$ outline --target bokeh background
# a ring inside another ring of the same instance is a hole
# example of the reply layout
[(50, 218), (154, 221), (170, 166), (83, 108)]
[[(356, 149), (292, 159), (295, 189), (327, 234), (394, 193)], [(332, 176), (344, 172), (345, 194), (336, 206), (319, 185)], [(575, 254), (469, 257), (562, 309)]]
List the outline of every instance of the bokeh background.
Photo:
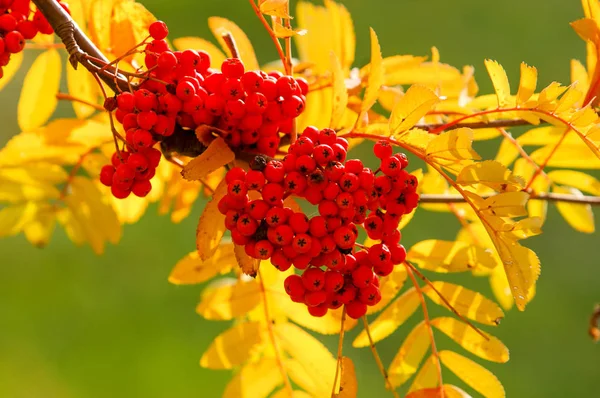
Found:
[[(214, 337), (228, 326), (228, 322), (206, 322), (193, 312), (202, 287), (175, 287), (166, 281), (174, 262), (193, 249), (195, 225), (204, 203), (198, 202), (189, 218), (176, 226), (166, 217), (158, 217), (154, 206), (139, 223), (126, 227), (121, 244), (107, 248), (105, 255), (96, 257), (88, 247), (76, 248), (59, 228), (47, 249), (34, 249), (20, 236), (0, 240), (0, 396), (9, 398), (34, 397), (219, 397), (231, 373), (202, 370), (197, 362)], [(489, 56), (504, 65), (512, 82), (518, 81), (518, 68), (521, 60), (538, 67), (541, 83), (569, 82), (569, 59), (585, 59), (584, 46), (568, 25), (583, 14), (578, 1), (552, 0), (455, 1), (437, 0), (342, 0), (354, 17), (357, 39), (357, 66), (369, 62), (368, 26), (378, 31), (384, 56), (396, 54), (429, 55), (431, 46), (438, 46), (443, 61), (457, 66), (474, 64), (482, 93), (492, 90), (482, 61)], [(524, 314), (512, 309), (498, 329), (492, 331), (512, 350), (509, 364), (488, 366), (502, 381), (509, 397), (600, 397), (600, 346), (593, 344), (585, 332), (594, 303), (600, 302), (600, 234), (584, 235), (571, 230), (551, 205), (544, 234), (526, 242), (539, 254), (543, 266), (537, 296)], [(144, 0), (145, 4), (154, 14), (168, 23), (173, 37), (194, 35), (210, 38), (206, 17), (216, 14), (236, 21), (252, 38), (261, 63), (275, 58), (271, 43), (245, 0)], [(421, 212), (403, 233), (405, 246), (427, 238), (452, 239), (457, 231), (456, 222), (449, 216)], [(387, 396), (368, 349), (355, 350), (349, 344), (356, 332), (350, 333), (345, 352), (355, 360), (361, 397)], [(0, 95), (0, 146), (16, 133), (16, 103), (23, 72)], [(406, 334), (419, 316), (415, 316), (399, 331), (378, 345), (385, 364), (389, 363)], [(492, 296), (486, 280), (457, 279)], [(437, 343), (443, 347), (461, 349), (440, 335)], [(335, 336), (322, 339), (332, 350), (336, 343)], [(59, 115), (70, 115), (69, 106), (61, 105)], [(445, 379), (463, 386), (446, 370)], [(489, 157), (494, 144), (481, 150)], [(431, 308), (435, 315), (444, 311)]]

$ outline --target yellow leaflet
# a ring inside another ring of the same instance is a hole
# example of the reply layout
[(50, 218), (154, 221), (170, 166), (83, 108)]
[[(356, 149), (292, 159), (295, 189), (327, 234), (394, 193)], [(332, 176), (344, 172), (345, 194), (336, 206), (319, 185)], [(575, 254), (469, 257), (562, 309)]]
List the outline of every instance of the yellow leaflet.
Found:
[[(580, 109), (575, 112), (570, 116), (569, 120), (573, 125), (577, 127), (581, 127), (584, 131), (592, 125), (598, 121), (598, 115), (590, 105)], [(597, 126), (592, 126), (584, 136), (589, 137), (594, 134), (593, 133)]]
[[(293, 382), (301, 388), (307, 391), (311, 392), (318, 391), (318, 380), (313, 379), (313, 375), (306, 370), (300, 362), (292, 358), (287, 358), (289, 359), (284, 360), (284, 366), (292, 382)], [(282, 398), (289, 398), (289, 394), (284, 395), (280, 394), (279, 396)], [(312, 398), (318, 396), (317, 394), (313, 393), (314, 394), (309, 396)], [(330, 390), (327, 394), (331, 394)]]
[[(562, 144), (553, 154), (547, 164), (548, 167), (587, 169), (600, 169), (600, 160), (595, 154), (582, 144)], [(537, 164), (541, 164), (547, 159), (554, 148), (554, 145), (548, 145), (533, 152), (530, 156)]]
[(244, 274), (248, 275), (252, 277), (256, 277), (260, 264), (260, 260), (250, 257), (245, 251), (244, 246), (234, 245), (234, 252), (238, 265)]
[(380, 277), (380, 285), (381, 299), (379, 303), (374, 306), (369, 306), (366, 314), (372, 314), (380, 311), (387, 306), (402, 288), (407, 277), (407, 272), (405, 267), (401, 266), (396, 266), (393, 270), (391, 274), (385, 277)]
[(469, 165), (463, 168), (457, 177), (456, 182), (461, 185), (467, 185), (481, 184), (489, 187), (498, 192), (515, 191), (521, 190), (525, 184), (523, 179), (512, 175), (512, 172), (504, 165), (496, 161), (489, 160)]
[(273, 25), (273, 31), (276, 37), (281, 38), (287, 38), (291, 37), (295, 35), (304, 35), (306, 34), (306, 30), (300, 30), (296, 29), (296, 30), (283, 26), (280, 22), (274, 20)]
[[(504, 317), (504, 313), (497, 304), (485, 297), (481, 294), (458, 285), (441, 281), (435, 281), (431, 283), (440, 293), (454, 308), (458, 313), (467, 318), (488, 325), (497, 326)], [(446, 305), (434, 290), (426, 286), (423, 290), (430, 299), (437, 304), (446, 307)]]
[(491, 80), (493, 84), (496, 94), (498, 102), (498, 108), (505, 107), (509, 104), (510, 100), (510, 88), (508, 78), (504, 69), (497, 61), (486, 59), (484, 62)]
[[(356, 42), (353, 22), (350, 13), (344, 5), (331, 0), (324, 0), (325, 7), (330, 16), (331, 25), (335, 28), (335, 35), (336, 49), (336, 53), (340, 59), (343, 68), (348, 71), (354, 62)], [(339, 53), (337, 53), (337, 46), (339, 46)]]
[[(67, 65), (67, 85), (69, 94), (77, 98), (93, 104), (97, 104), (99, 99), (100, 91), (98, 87), (98, 84), (91, 73), (80, 64), (76, 71), (71, 65)], [(75, 101), (71, 101), (75, 113), (78, 118), (84, 119), (92, 115), (96, 110), (91, 106)], [(109, 137), (108, 132), (105, 136)]]
[(288, 13), (289, 5), (289, 0), (264, 0), (260, 5), (260, 9), (261, 13), (272, 16), (289, 19), (292, 18)]
[[(369, 326), (373, 342), (377, 342), (389, 336), (415, 312), (420, 303), (418, 294), (414, 287), (412, 287), (391, 303), (375, 320), (371, 322)], [(356, 338), (353, 342), (353, 347), (365, 347), (369, 345), (369, 339), (364, 329)]]
[(539, 106), (546, 105), (550, 103), (560, 96), (568, 87), (561, 86), (560, 83), (553, 82), (542, 90), (539, 95), (538, 100)]
[(50, 49), (40, 54), (36, 59), (25, 77), (18, 105), (17, 115), (20, 128), (26, 131), (36, 128), (44, 124), (52, 115), (57, 105), (56, 95), (59, 90), (61, 71), (61, 60), (58, 51), (54, 49)]
[(528, 215), (525, 206), (529, 198), (529, 194), (522, 191), (517, 192), (507, 192), (494, 195), (484, 200), (484, 201), (479, 209), (482, 212), (491, 214), (495, 216), (504, 217), (515, 217)]
[[(111, 52), (118, 57), (125, 54), (148, 36), (148, 27), (157, 19), (141, 3), (123, 0), (116, 2), (112, 10), (112, 14), (110, 32), (110, 40)], [(143, 65), (144, 59), (144, 53), (124, 58), (129, 62), (135, 60), (138, 65)]]
[(441, 351), (439, 354), (442, 363), (447, 367), (468, 385), (486, 397), (491, 398), (501, 398), (505, 397), (505, 392), (503, 386), (496, 377), (489, 371), (473, 361), (451, 351)]
[(112, 11), (114, 5), (118, 0), (93, 0), (89, 10), (90, 21), (89, 22), (89, 28), (91, 39), (101, 50), (107, 49), (110, 47)]
[(35, 217), (35, 204), (31, 201), (26, 203), (22, 203), (6, 207), (0, 209), (0, 237), (3, 237), (15, 235), (22, 231), (23, 227), (32, 221), (33, 217)]
[(332, 113), (333, 106), (332, 102), (333, 98), (333, 91), (330, 87), (322, 89), (308, 92), (306, 103), (306, 107), (303, 113), (297, 118), (298, 127), (298, 131), (302, 131), (306, 127), (310, 125), (320, 126), (318, 125), (327, 126), (330, 122), (330, 116)]
[(270, 398), (313, 398), (313, 396), (303, 391), (299, 391), (297, 390), (293, 391), (291, 397), (287, 389), (286, 390), (285, 388), (280, 390), (274, 395)]
[(520, 72), (521, 74), (518, 91), (516, 97), (516, 103), (517, 107), (523, 104), (530, 99), (530, 97), (534, 94), (537, 84), (537, 69), (532, 66), (528, 66), (526, 63), (522, 62), (520, 68)]
[(386, 110), (391, 112), (394, 107), (403, 96), (405, 92), (401, 88), (397, 87), (392, 87), (382, 86), (380, 89), (377, 100), (382, 107)]
[(404, 398), (442, 398), (442, 389), (445, 398), (471, 398), (471, 396), (461, 389), (457, 387), (452, 385), (444, 384), (442, 388), (438, 387), (421, 389), (410, 393)]
[(567, 92), (562, 96), (558, 102), (554, 111), (555, 113), (559, 114), (564, 112), (569, 111), (578, 103), (583, 99), (584, 94), (577, 86), (577, 84), (572, 84), (569, 88)]
[(503, 237), (510, 238), (517, 240), (526, 239), (526, 238), (540, 234), (543, 221), (540, 217), (527, 217), (511, 225), (507, 228), (502, 229), (502, 233)]
[(490, 285), (496, 299), (504, 310), (508, 310), (512, 308), (514, 301), (508, 281), (505, 270), (502, 266), (499, 266), (494, 269), (490, 275)]
[(36, 201), (52, 199), (57, 199), (59, 196), (59, 189), (54, 186), (67, 180), (67, 174), (63, 168), (55, 164), (47, 163), (34, 163), (15, 167), (4, 167), (0, 169), (0, 202), (18, 203), (24, 201)]
[[(117, 214), (118, 218), (121, 223), (125, 223), (132, 224), (137, 222), (144, 214), (150, 202), (147, 197), (145, 198), (141, 198), (131, 195), (125, 199), (118, 199), (109, 194), (108, 194), (111, 205)], [(154, 180), (152, 181), (153, 187), (153, 192), (156, 185)], [(107, 192), (110, 190), (100, 187)]]
[(331, 120), (329, 125), (332, 129), (338, 127), (346, 109), (348, 102), (348, 93), (345, 84), (345, 79), (343, 70), (337, 57), (334, 52), (330, 52), (330, 57), (331, 57), (333, 88), (332, 92), (333, 96), (332, 101), (333, 107), (331, 115)]
[(548, 173), (548, 177), (555, 183), (573, 187), (596, 196), (600, 196), (600, 181), (587, 173), (569, 170), (556, 170)]
[(413, 374), (417, 372), (418, 368), (430, 345), (430, 339), (428, 334), (427, 327), (423, 321), (416, 325), (405, 339), (397, 354), (392, 361), (388, 369), (388, 374), (391, 384), (396, 388), (405, 383)]
[(260, 68), (252, 45), (245, 33), (234, 23), (227, 19), (219, 17), (209, 17), (208, 22), (209, 27), (212, 32), (225, 52), (229, 57), (232, 55), (223, 38), (224, 34), (230, 33), (235, 41), (239, 54), (240, 59), (242, 60), (247, 70), (256, 70)]
[(417, 85), (413, 85), (408, 89), (406, 93), (398, 102), (393, 109), (391, 114), (389, 123), (392, 136), (400, 134), (411, 128), (424, 116), (432, 109), (435, 104), (439, 102), (439, 98), (433, 91), (426, 87)]
[(598, 42), (600, 38), (600, 30), (595, 20), (591, 18), (584, 18), (577, 20), (570, 23), (571, 26), (580, 37), (584, 40), (594, 42)]
[(504, 138), (501, 143), (495, 158), (495, 161), (503, 165), (508, 166), (516, 159), (518, 158), (520, 154), (519, 151), (513, 143), (509, 139)]
[(417, 243), (411, 247), (407, 255), (407, 260), (416, 263), (421, 268), (441, 273), (452, 272), (464, 272), (478, 267), (493, 268), (496, 264), (492, 256), (490, 251), (477, 246), (470, 245), (464, 242), (456, 241), (430, 240), (426, 240)]
[(436, 160), (444, 160), (453, 161), (465, 159), (472, 159), (479, 160), (480, 156), (472, 149), (473, 133), (471, 129), (467, 128), (459, 128), (442, 133), (433, 139), (428, 145), (426, 150), (426, 154), (428, 158)]
[(213, 320), (229, 320), (243, 315), (258, 305), (261, 301), (260, 285), (254, 280), (247, 281), (243, 278), (239, 280), (235, 278), (223, 278), (214, 281), (207, 286), (202, 293), (202, 297), (200, 302), (196, 308), (196, 312), (206, 319)]
[(398, 141), (411, 147), (421, 154), (425, 155), (427, 148), (432, 141), (436, 139), (436, 136), (424, 130), (416, 128), (414, 128), (398, 137)]
[(278, 386), (283, 383), (282, 377), (275, 358), (263, 357), (257, 361), (248, 363), (237, 373), (227, 385), (223, 394), (223, 398), (265, 398)]
[(214, 194), (210, 201), (206, 204), (205, 208), (199, 220), (196, 233), (196, 246), (199, 254), (199, 258), (203, 260), (208, 260), (212, 256), (219, 245), (225, 231), (224, 216), (218, 211), (218, 202), (224, 197), (227, 192), (227, 184), (224, 178), (216, 189)]
[(313, 377), (315, 385), (315, 391), (308, 391), (316, 396), (323, 397), (331, 394), (336, 362), (329, 350), (318, 340), (299, 327), (291, 323), (282, 323), (274, 326), (275, 333), (280, 342), (280, 348), (284, 350), (288, 355), (297, 361), (307, 373)]
[(10, 62), (5, 66), (3, 68), (4, 75), (0, 81), (0, 91), (9, 83), (19, 69), (23, 60), (23, 51), (15, 54), (11, 54)]
[(341, 366), (341, 371), (339, 391), (337, 394), (333, 394), (335, 398), (356, 398), (358, 390), (358, 384), (356, 378), (355, 368), (353, 362), (350, 358), (343, 356), (340, 366)]
[(523, 311), (527, 303), (532, 299), (531, 290), (539, 276), (540, 270), (540, 262), (535, 252), (512, 241), (499, 240), (495, 240), (496, 247), (502, 260), (512, 293), (519, 310)]
[(26, 239), (34, 246), (42, 248), (47, 245), (51, 237), (55, 227), (57, 215), (54, 207), (47, 203), (35, 203), (35, 213), (30, 221), (24, 225), (23, 229)]
[(454, 318), (446, 317), (442, 317), (431, 320), (432, 325), (436, 327), (459, 344), (466, 350), (484, 359), (495, 362), (504, 363), (509, 360), (509, 352), (506, 346), (499, 340), (495, 337), (485, 333), (486, 339), (466, 324)]
[[(594, 215), (590, 204), (578, 204), (562, 202), (557, 202), (556, 205), (558, 210), (563, 217), (569, 224), (572, 227), (579, 232), (588, 233), (595, 233)], [(566, 194), (573, 195), (577, 197), (582, 197), (584, 196), (580, 190), (571, 187), (553, 186), (553, 192), (561, 194)]]
[(430, 355), (428, 359), (423, 363), (423, 365), (417, 374), (410, 387), (408, 392), (412, 392), (427, 388), (431, 388), (435, 387), (438, 383), (438, 367), (441, 366), (435, 356)]
[[(384, 70), (385, 86), (393, 86), (405, 83), (398, 83), (390, 80), (390, 75), (398, 74), (402, 72), (406, 69), (417, 67), (427, 60), (427, 56), (421, 56), (419, 57), (411, 55), (397, 55), (388, 57), (382, 59)], [(369, 74), (370, 64), (360, 68), (360, 78), (363, 79)]]
[(579, 87), (581, 87), (582, 91), (587, 92), (589, 88), (589, 83), (588, 76), (587, 72), (585, 68), (581, 63), (581, 62), (575, 59), (571, 59), (571, 83), (578, 83)]
[(200, 361), (200, 366), (211, 369), (231, 369), (242, 364), (249, 358), (251, 354), (259, 349), (263, 339), (264, 327), (258, 322), (241, 322), (217, 336), (202, 357)]
[(173, 40), (173, 44), (176, 49), (182, 51), (188, 49), (193, 49), (199, 51), (201, 50), (206, 52), (210, 55), (211, 61), (211, 67), (215, 68), (219, 68), (222, 63), (226, 58), (225, 54), (216, 46), (209, 41), (201, 38), (195, 37), (182, 37)]
[[(329, 310), (325, 316), (317, 318), (310, 315), (306, 309), (302, 307), (302, 304), (292, 302), (288, 297), (273, 297), (277, 301), (277, 305), (281, 307), (287, 317), (291, 320), (303, 327), (318, 333), (326, 335), (339, 334), (340, 330), (341, 318), (342, 309)], [(344, 330), (350, 330), (357, 324), (356, 320), (346, 317), (344, 324)]]
[(201, 180), (206, 177), (211, 173), (231, 162), (235, 161), (235, 155), (222, 138), (219, 137), (214, 139), (202, 154), (193, 159), (184, 166), (181, 173), (184, 179), (191, 181)]
[(211, 257), (204, 262), (200, 259), (197, 251), (190, 253), (178, 261), (168, 278), (169, 282), (177, 285), (184, 284), (195, 284), (204, 282), (212, 278), (218, 274), (224, 274), (229, 272), (235, 264), (235, 257), (233, 251), (233, 243), (224, 243), (219, 246)]
[(374, 30), (370, 27), (371, 49), (371, 59), (369, 72), (369, 76), (363, 99), (361, 106), (361, 114), (371, 109), (374, 104), (377, 100), (381, 86), (382, 86), (384, 77), (381, 51), (377, 35)]

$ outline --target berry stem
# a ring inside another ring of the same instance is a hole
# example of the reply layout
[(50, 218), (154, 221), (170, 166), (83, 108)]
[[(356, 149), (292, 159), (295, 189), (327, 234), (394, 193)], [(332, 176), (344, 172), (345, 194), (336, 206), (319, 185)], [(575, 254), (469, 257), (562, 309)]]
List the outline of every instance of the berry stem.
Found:
[(369, 340), (369, 346), (380, 372), (384, 378), (387, 390), (390, 390), (395, 398), (399, 398), (399, 396), (392, 385), (389, 379), (388, 374), (382, 362), (377, 350), (374, 342), (371, 335), (366, 315), (362, 317), (365, 331)]
[(424, 322), (428, 330), (431, 345), (432, 355), (435, 359), (436, 363), (437, 375), (440, 395), (438, 396), (441, 398), (445, 397), (443, 386), (443, 382), (442, 373), (441, 363), (438, 351), (436, 345), (435, 338), (430, 320), (426, 303), (424, 297), (423, 293), (415, 277), (411, 268), (407, 267), (407, 272), (412, 281), (418, 296), (421, 303), (423, 313), (424, 317)]
[[(287, 75), (293, 75), (292, 54), (292, 47), (291, 42), (292, 36), (284, 38), (285, 48), (285, 62), (284, 67)], [(290, 19), (285, 18), (285, 25), (288, 29), (292, 30)], [(286, 4), (286, 14), (290, 16), (290, 11), (289, 0)], [(296, 141), (294, 138), (292, 142)]]
[(222, 37), (224, 41), (231, 53), (232, 58), (240, 58), (240, 54), (237, 45), (233, 36), (230, 32), (226, 31), (228, 32), (222, 33)]
[(60, 92), (56, 94), (56, 98), (59, 100), (64, 100), (68, 101), (77, 102), (88, 106), (94, 108), (94, 109), (102, 112), (106, 111), (105, 108), (97, 104), (94, 104), (79, 98), (73, 96), (68, 94)]
[(341, 366), (343, 354), (343, 343), (345, 332), (344, 326), (346, 315), (346, 308), (344, 305), (342, 312), (340, 324), (340, 330), (338, 346), (337, 354), (337, 358), (336, 369), (333, 382), (332, 392), (331, 396), (335, 398), (336, 392), (336, 387)]
[(273, 42), (284, 67), (286, 70), (286, 74), (291, 74), (287, 70), (286, 57), (283, 50), (280, 42), (279, 41), (272, 28), (264, 17), (258, 6), (254, 0), (249, 0), (250, 3), (255, 13), (267, 31)]

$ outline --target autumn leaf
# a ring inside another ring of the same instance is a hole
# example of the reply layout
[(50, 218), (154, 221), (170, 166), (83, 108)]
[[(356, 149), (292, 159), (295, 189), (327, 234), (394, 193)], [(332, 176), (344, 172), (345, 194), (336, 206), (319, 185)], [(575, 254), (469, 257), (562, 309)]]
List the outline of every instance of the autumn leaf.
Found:
[(377, 100), (379, 91), (383, 83), (383, 68), (381, 51), (377, 35), (374, 30), (370, 27), (371, 49), (371, 60), (369, 70), (369, 75), (365, 92), (361, 106), (361, 113), (364, 113), (371, 109), (374, 104)]
[(234, 243), (224, 243), (219, 246), (211, 257), (204, 261), (200, 259), (198, 251), (191, 252), (179, 261), (177, 263), (169, 276), (169, 282), (175, 284), (195, 284), (204, 282), (219, 274), (223, 274), (227, 273), (233, 268), (236, 263), (235, 257), (233, 251)]
[[(510, 101), (510, 88), (508, 78), (505, 71), (503, 67), (495, 61), (487, 59), (489, 60), (485, 60), (485, 65), (487, 69), (489, 75), (492, 81), (496, 94), (498, 102), (498, 108), (500, 108), (508, 106)], [(521, 95), (525, 96), (525, 92)]]
[(262, 301), (260, 285), (254, 280), (247, 281), (240, 279), (239, 281), (235, 278), (222, 278), (214, 281), (204, 289), (201, 300), (195, 311), (206, 319), (213, 320), (229, 320), (244, 315), (258, 305)]
[(358, 390), (358, 386), (356, 378), (355, 369), (353, 361), (349, 358), (344, 356), (340, 364), (341, 369), (341, 373), (339, 391), (334, 397), (339, 398), (356, 398)]
[(419, 366), (428, 350), (431, 342), (427, 333), (427, 327), (423, 321), (416, 325), (407, 336), (401, 346), (391, 363), (388, 369), (388, 375), (392, 386), (397, 387), (402, 385), (417, 372)]
[(258, 322), (241, 322), (217, 336), (203, 355), (200, 361), (200, 365), (205, 368), (214, 369), (231, 369), (244, 363), (249, 357), (251, 353), (257, 350), (263, 341), (263, 326)]
[[(577, 204), (573, 203), (557, 202), (556, 205), (559, 212), (568, 223), (572, 227), (577, 231), (590, 234), (595, 232), (594, 215), (590, 204)], [(553, 192), (561, 194), (568, 194), (577, 197), (584, 198), (582, 192), (575, 188), (571, 187), (553, 186)]]
[(235, 41), (239, 52), (239, 56), (247, 70), (255, 70), (259, 69), (259, 66), (252, 44), (244, 32), (233, 22), (227, 19), (219, 17), (210, 17), (208, 20), (209, 27), (215, 37), (229, 58), (232, 56), (231, 51), (226, 44), (223, 38), (224, 34), (230, 33)]
[(198, 223), (196, 234), (196, 246), (199, 254), (199, 258), (206, 261), (214, 254), (225, 231), (224, 216), (219, 212), (218, 203), (227, 193), (227, 184), (224, 179), (219, 185), (210, 201), (206, 205)]
[(245, 364), (226, 386), (223, 394), (223, 398), (256, 398), (267, 397), (275, 388), (283, 383), (283, 381), (275, 358), (263, 357), (258, 360)]
[(438, 96), (431, 90), (423, 86), (413, 85), (408, 90), (402, 98), (398, 102), (393, 109), (391, 114), (389, 123), (392, 136), (399, 135), (413, 127), (421, 118), (427, 114), (439, 100)]
[(519, 106), (525, 103), (532, 96), (535, 91), (537, 83), (537, 68), (530, 66), (523, 62), (520, 67), (520, 72), (521, 74), (518, 91), (516, 97), (516, 105)]
[(346, 89), (344, 72), (343, 71), (338, 58), (335, 53), (331, 52), (332, 77), (333, 83), (332, 91), (333, 97), (332, 101), (333, 105), (333, 108), (329, 125), (331, 128), (335, 128), (340, 125), (340, 122), (346, 110), (348, 102), (348, 93)]
[(246, 252), (244, 246), (234, 245), (234, 252), (238, 265), (244, 274), (252, 277), (256, 277), (259, 269), (260, 264), (260, 260), (250, 257)]
[(181, 172), (183, 178), (190, 181), (201, 180), (208, 176), (211, 173), (231, 162), (235, 161), (235, 155), (222, 138), (218, 137), (211, 142), (211, 143), (202, 154), (193, 159), (184, 166)]
[(480, 247), (470, 245), (464, 242), (454, 241), (430, 240), (426, 240), (417, 243), (411, 247), (407, 255), (408, 260), (415, 263), (424, 269), (432, 270), (438, 272), (463, 272), (478, 267), (493, 268), (496, 264), (490, 252)]
[(489, 161), (478, 162), (464, 167), (457, 177), (456, 182), (461, 185), (469, 186), (470, 185), (481, 184), (493, 189), (497, 192), (515, 191), (523, 189), (525, 184), (522, 178), (513, 175), (511, 171), (505, 166), (499, 162), (488, 160)]
[(438, 353), (443, 364), (447, 367), (467, 384), (475, 390), (487, 397), (493, 398), (497, 397), (501, 398), (505, 397), (505, 392), (503, 386), (491, 372), (467, 358), (453, 352), (444, 350)]
[(289, 4), (289, 0), (266, 0), (260, 3), (260, 11), (264, 14), (281, 18), (290, 19), (291, 17), (288, 12)]
[(473, 130), (466, 128), (459, 128), (441, 134), (434, 138), (428, 145), (426, 151), (427, 158), (436, 161), (457, 161), (467, 159), (472, 159), (479, 160), (480, 158), (478, 154), (472, 149), (473, 135)]

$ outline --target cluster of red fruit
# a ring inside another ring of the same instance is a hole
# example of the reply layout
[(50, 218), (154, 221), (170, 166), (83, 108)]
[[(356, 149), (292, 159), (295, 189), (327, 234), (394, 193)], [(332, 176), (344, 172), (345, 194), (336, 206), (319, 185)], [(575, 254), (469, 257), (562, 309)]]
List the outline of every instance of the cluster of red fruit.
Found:
[[(145, 48), (146, 79), (135, 92), (123, 92), (105, 102), (105, 107), (110, 111), (115, 111), (115, 116), (126, 132), (125, 139), (130, 150), (147, 158), (147, 163), (140, 162), (137, 155), (135, 164), (130, 167), (129, 161), (116, 155), (117, 162), (105, 167), (102, 182), (111, 187), (114, 197), (125, 198), (130, 192), (143, 197), (152, 189), (146, 175), (154, 175), (152, 169), (144, 169), (140, 163), (151, 165), (155, 162), (144, 154), (159, 141), (174, 134), (177, 126), (185, 130), (190, 130), (202, 125), (211, 126), (227, 141), (230, 147), (252, 151), (270, 156), (275, 155), (280, 143), (280, 133), (291, 133), (294, 119), (303, 111), (308, 86), (305, 80), (283, 75), (279, 72), (245, 71), (243, 63), (237, 57), (223, 61), (220, 72), (210, 68), (210, 56), (207, 52), (194, 50), (170, 51), (167, 42), (168, 28), (164, 22), (158, 21), (149, 26), (150, 40)], [(136, 172), (135, 177), (131, 178), (133, 168)], [(119, 173), (119, 168), (126, 170)]]
[[(346, 160), (348, 144), (345, 139), (337, 136), (334, 130), (308, 127), (290, 148), (283, 160), (270, 160), (257, 155), (247, 172), (238, 167), (232, 169), (225, 175), (229, 190), (219, 203), (219, 211), (225, 215), (225, 224), (235, 244), (244, 245), (247, 255), (270, 262), (282, 272), (293, 266), (305, 272), (301, 276), (294, 274), (286, 279), (285, 288), (293, 301), (305, 303), (313, 316), (323, 316), (331, 309), (346, 305), (347, 314), (354, 319), (365, 314), (369, 305), (375, 305), (380, 301), (379, 276), (388, 276), (395, 266), (405, 261), (406, 251), (400, 243), (401, 237), (398, 226), (402, 216), (412, 211), (418, 205), (417, 178), (405, 171), (408, 161), (404, 154), (393, 154), (391, 146), (384, 140), (375, 144), (374, 153), (381, 161), (381, 167), (375, 173), (356, 159)], [(299, 197), (318, 207), (318, 215), (311, 218), (284, 205), (284, 199), (291, 195)], [(359, 225), (370, 238), (381, 242), (368, 248), (355, 251)]]
[[(23, 51), (25, 44), (25, 40), (33, 39), (38, 33), (47, 34), (53, 34), (54, 32), (52, 28), (42, 13), (38, 9), (33, 15), (32, 19), (29, 19), (32, 13), (30, 6), (31, 0), (0, 0), (0, 78), (2, 78), (4, 73), (2, 68), (10, 62), (11, 55)], [(60, 3), (65, 10), (70, 13), (68, 6), (64, 3)]]

